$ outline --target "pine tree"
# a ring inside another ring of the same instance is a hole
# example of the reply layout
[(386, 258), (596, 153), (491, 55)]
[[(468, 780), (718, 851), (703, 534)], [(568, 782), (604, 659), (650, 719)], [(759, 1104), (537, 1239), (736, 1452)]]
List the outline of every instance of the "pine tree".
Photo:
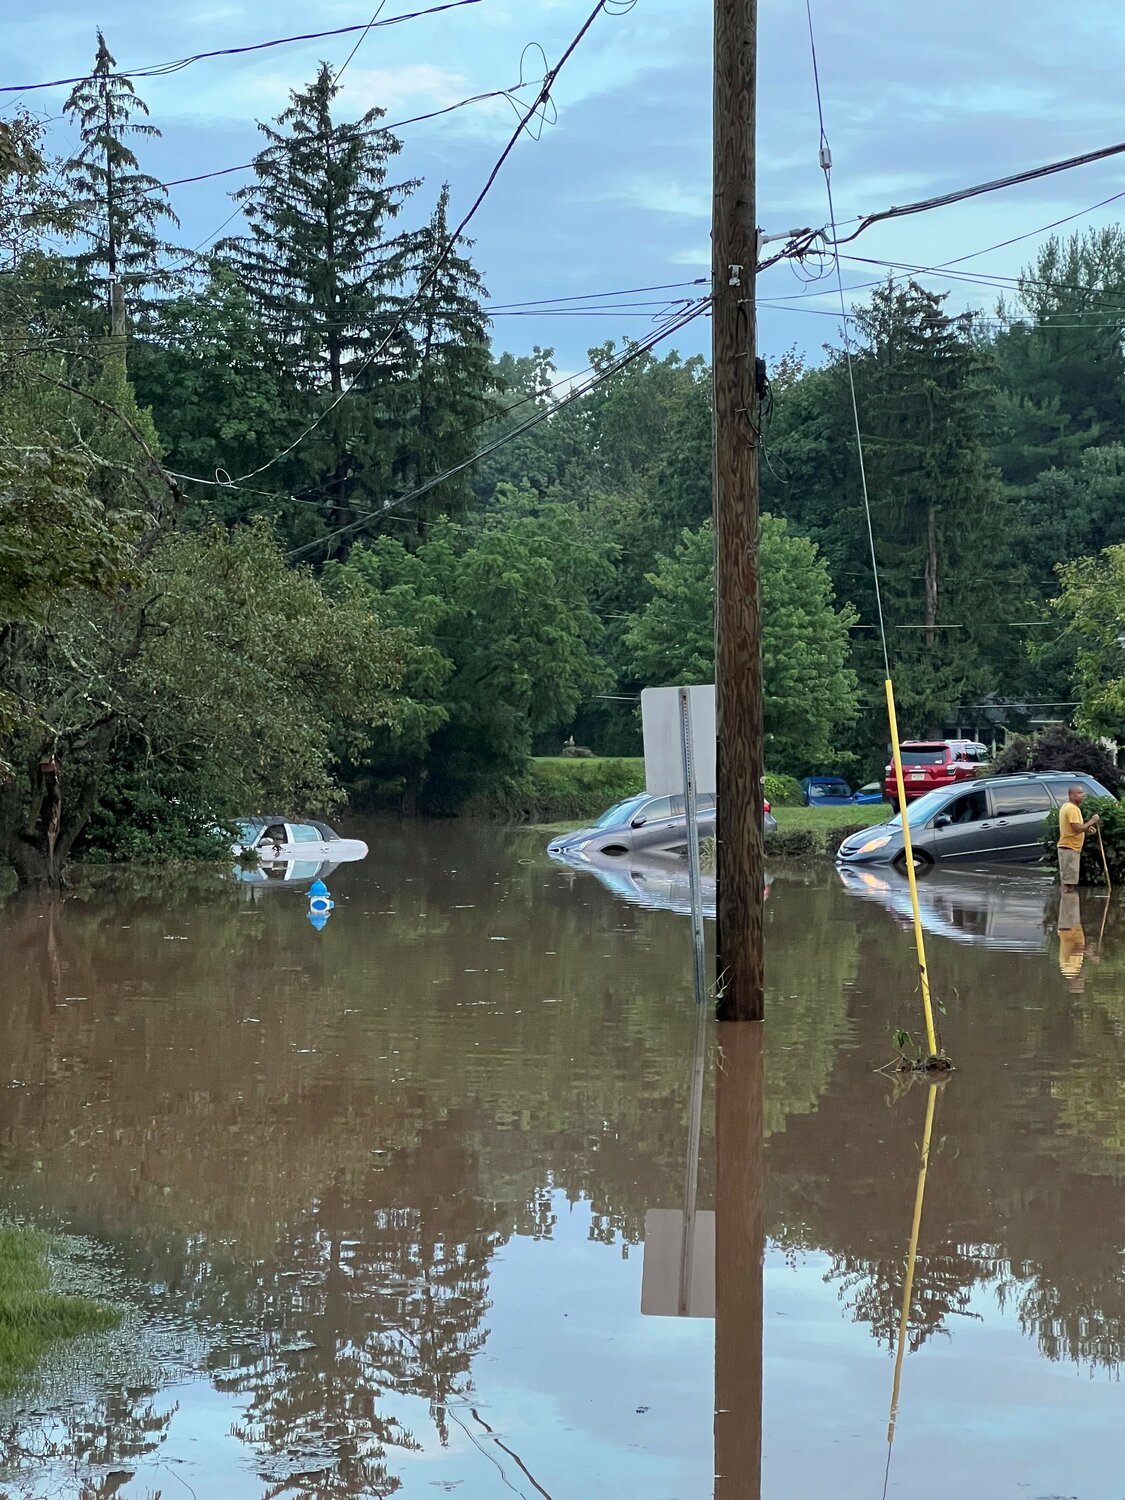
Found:
[(175, 249), (160, 238), (159, 225), (163, 219), (179, 225), (160, 182), (141, 171), (129, 139), (160, 137), (159, 128), (133, 119), (136, 114), (148, 116), (149, 110), (128, 78), (114, 72), (116, 63), (100, 30), (93, 74), (76, 84), (64, 106), (64, 114), (77, 121), (81, 143), (78, 153), (65, 165), (69, 186), (83, 214), (81, 233), (88, 243), (71, 261), (79, 281), (94, 302), (101, 294), (95, 283), (103, 274), (108, 281), (120, 280), (131, 308), (144, 307), (144, 293), (156, 279), (160, 254)]
[[(465, 460), (482, 444), (486, 426), (499, 409), (496, 397), (500, 385), (491, 356), (488, 333), (489, 323), (482, 304), (488, 294), (481, 277), (466, 253), (473, 243), (462, 238), (451, 246), (448, 224), (449, 186), (444, 185), (430, 222), (418, 237), (416, 267), (419, 289), (410, 318), (416, 364), (410, 389), (410, 407), (396, 466), (396, 479), (408, 489)], [(472, 476), (468, 473), (454, 478), (411, 505), (422, 533), (426, 516), (463, 509), (472, 496)]]
[(234, 195), (243, 205), (250, 232), (222, 243), (217, 249), (234, 267), (264, 325), (279, 370), (291, 383), (302, 411), (313, 415), (354, 384), (354, 392), (336, 407), (301, 448), (288, 475), (292, 482), (318, 488), (329, 496), (328, 529), (351, 523), (356, 498), (385, 499), (394, 444), (385, 420), (390, 388), (403, 379), (412, 363), (408, 330), (396, 328), (406, 308), (405, 281), (413, 259), (415, 235), (393, 232), (394, 223), (417, 181), (389, 182), (390, 166), (402, 143), (378, 124), (385, 111), (372, 109), (353, 125), (334, 122), (331, 108), (338, 91), (328, 64), (322, 64), (315, 80), (303, 90), (291, 92), (291, 103), (272, 126), (260, 125), (268, 144), (253, 163), (257, 181)]
[[(903, 684), (901, 695), (906, 711), (905, 734), (940, 731), (959, 705), (995, 688), (998, 670), (1019, 642), (1001, 623), (1021, 618), (1021, 584), (1011, 568), (1004, 499), (985, 447), (990, 412), (982, 353), (974, 335), (972, 314), (951, 317), (944, 310), (945, 294), (932, 294), (913, 283), (884, 285), (856, 317), (867, 346), (854, 363), (886, 611)], [(863, 527), (852, 526), (862, 572)], [(864, 620), (874, 620), (874, 599), (863, 598)], [(852, 581), (852, 598), (867, 594)]]

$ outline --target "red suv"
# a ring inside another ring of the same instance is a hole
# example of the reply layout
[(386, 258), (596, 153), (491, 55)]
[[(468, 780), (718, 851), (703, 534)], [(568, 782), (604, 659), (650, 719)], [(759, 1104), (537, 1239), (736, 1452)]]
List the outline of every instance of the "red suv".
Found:
[[(979, 768), (991, 758), (987, 747), (977, 742), (961, 739), (940, 741), (906, 741), (899, 744), (903, 768), (905, 798), (909, 802), (936, 788), (942, 788), (976, 777)], [(887, 799), (896, 807), (898, 800), (893, 762), (886, 768), (884, 790)]]

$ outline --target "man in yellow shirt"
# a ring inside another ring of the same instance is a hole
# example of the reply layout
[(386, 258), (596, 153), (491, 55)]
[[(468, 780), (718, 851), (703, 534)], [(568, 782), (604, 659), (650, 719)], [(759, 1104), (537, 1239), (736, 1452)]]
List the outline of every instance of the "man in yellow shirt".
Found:
[(1059, 822), (1058, 857), (1062, 890), (1076, 892), (1079, 880), (1081, 854), (1086, 833), (1101, 821), (1097, 814), (1085, 822), (1082, 817), (1080, 807), (1086, 793), (1082, 786), (1074, 785), (1069, 788), (1067, 801), (1060, 807)]

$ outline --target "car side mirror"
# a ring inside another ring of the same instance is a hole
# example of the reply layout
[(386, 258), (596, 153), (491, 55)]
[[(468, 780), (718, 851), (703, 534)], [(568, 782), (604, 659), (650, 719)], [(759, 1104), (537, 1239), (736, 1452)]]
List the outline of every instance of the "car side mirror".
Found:
[(634, 829), (639, 829), (645, 825), (646, 821), (645, 816), (638, 816), (632, 820), (631, 827)]
[(934, 818), (934, 825), (935, 829), (943, 829), (952, 825), (952, 818), (944, 813)]

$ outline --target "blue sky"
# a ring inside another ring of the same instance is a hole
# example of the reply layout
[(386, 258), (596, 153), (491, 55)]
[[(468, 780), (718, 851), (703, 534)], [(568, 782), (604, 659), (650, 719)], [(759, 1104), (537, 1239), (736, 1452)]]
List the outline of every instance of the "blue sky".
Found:
[[(1118, 103), (1125, 64), (1125, 28), (1114, 0), (1088, 0), (1068, 13), (1049, 0), (946, 0), (940, 8), (895, 0), (814, 0), (821, 77), (840, 220), (1107, 144), (1125, 136)], [(557, 83), (558, 120), (537, 142), (523, 140), (474, 224), (476, 256), (496, 305), (688, 280), (708, 273), (710, 185), (710, 0), (640, 0), (628, 14), (602, 16)], [(42, 0), (0, 25), (3, 83), (25, 83), (80, 72), (89, 66), (99, 23), (121, 68), (164, 62), (197, 51), (367, 20), (375, 0), (323, 0), (316, 8), (290, 0), (97, 0)], [(538, 41), (553, 63), (586, 16), (591, 0), (482, 0), (478, 5), (370, 33), (344, 76), (341, 119), (381, 104), (395, 120), (519, 81), (524, 45)], [(344, 37), (210, 62), (138, 86), (164, 136), (144, 149), (143, 166), (169, 179), (249, 160), (259, 143), (254, 121), (275, 116), (323, 58), (339, 65), (355, 39)], [(1125, 202), (1087, 213), (1091, 205), (1125, 188), (1125, 157), (902, 222), (874, 227), (850, 248), (858, 255), (931, 267), (1017, 235), (1029, 238), (956, 267), (1000, 278), (1019, 273), (1052, 220), (1079, 213), (1073, 227), (1112, 221)], [(766, 232), (825, 221), (804, 0), (769, 0), (761, 5), (758, 217)], [(404, 130), (403, 171), (427, 179), (415, 209), (424, 218), (443, 179), (451, 181), (454, 213), (471, 203), (513, 123), (512, 111), (502, 99)], [(840, 327), (827, 282), (810, 286), (784, 266), (761, 279), (761, 345), (772, 356), (793, 344), (814, 358)], [(561, 370), (580, 369), (590, 344), (650, 329), (661, 298), (639, 314), (496, 317), (495, 345), (524, 353), (535, 343), (555, 347)], [(232, 209), (227, 193), (244, 175), (173, 190), (188, 246), (210, 237)], [(934, 277), (925, 284), (951, 290), (950, 305), (994, 308), (998, 290)], [(57, 118), (66, 89), (27, 94), (22, 102)], [(676, 340), (686, 353), (706, 348), (710, 329), (700, 320)], [(881, 270), (848, 262), (848, 285), (871, 281)], [(427, 0), (387, 0), (385, 16), (417, 8)], [(60, 148), (68, 142), (66, 124), (56, 118), (50, 127)]]

